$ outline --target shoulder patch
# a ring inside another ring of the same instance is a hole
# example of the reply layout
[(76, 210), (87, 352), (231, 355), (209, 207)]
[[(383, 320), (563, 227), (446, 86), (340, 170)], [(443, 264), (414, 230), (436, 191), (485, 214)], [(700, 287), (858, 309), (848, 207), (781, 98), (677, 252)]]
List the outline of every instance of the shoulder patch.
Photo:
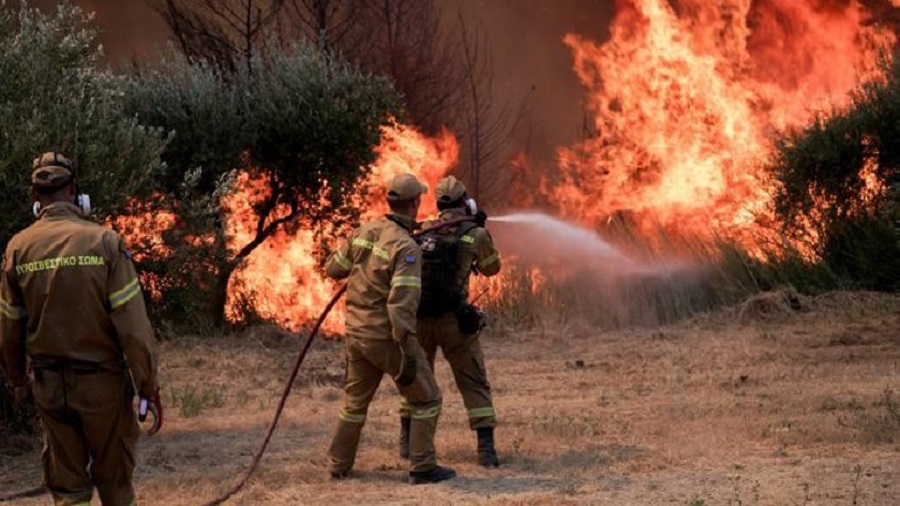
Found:
[(406, 263), (411, 264), (415, 263), (416, 259), (416, 256), (414, 255), (407, 255), (405, 258)]

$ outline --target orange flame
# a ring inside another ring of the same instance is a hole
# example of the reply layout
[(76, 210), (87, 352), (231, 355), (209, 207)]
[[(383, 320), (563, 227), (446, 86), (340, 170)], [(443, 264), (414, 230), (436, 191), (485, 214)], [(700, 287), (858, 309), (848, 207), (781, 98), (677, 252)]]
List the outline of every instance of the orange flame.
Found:
[(544, 192), (566, 216), (596, 226), (615, 213), (626, 213), (647, 236), (662, 229), (675, 235), (709, 237), (714, 233), (735, 239), (752, 249), (752, 234), (759, 232), (756, 218), (768, 210), (773, 187), (763, 168), (773, 149), (773, 132), (808, 121), (814, 112), (829, 104), (843, 105), (858, 79), (876, 77), (879, 49), (893, 45), (894, 37), (865, 24), (864, 14), (857, 1), (733, 0), (679, 0), (677, 11), (668, 0), (621, 0), (611, 27), (611, 40), (601, 45), (571, 33), (563, 38), (574, 54), (575, 70), (589, 93), (596, 134), (575, 146), (558, 150), (559, 180), (544, 184)]
[[(170, 257), (172, 251), (169, 245), (165, 243), (163, 235), (177, 225), (177, 216), (172, 211), (154, 209), (152, 203), (140, 202), (132, 198), (127, 204), (124, 214), (108, 220), (107, 225), (117, 230), (125, 244), (129, 245), (134, 260), (138, 262), (149, 258), (164, 259)], [(151, 273), (144, 273), (141, 277), (142, 286), (151, 298), (158, 299), (162, 296), (160, 287), (161, 283), (159, 277)], [(154, 195), (151, 199), (159, 199), (162, 195)]]
[[(249, 297), (259, 315), (273, 320), (286, 327), (295, 329), (316, 318), (334, 292), (335, 284), (316, 270), (315, 254), (323, 246), (316, 242), (312, 226), (306, 223), (292, 233), (283, 230), (276, 233), (252, 253), (241, 270), (235, 273), (230, 286), (228, 314), (233, 318), (240, 313), (238, 306), (243, 297)], [(376, 150), (379, 156), (353, 202), (363, 210), (363, 221), (373, 219), (387, 211), (383, 187), (395, 175), (410, 172), (431, 187), (454, 167), (458, 158), (458, 145), (454, 136), (444, 129), (437, 138), (429, 138), (409, 126), (384, 129), (381, 145)], [(265, 191), (265, 184), (243, 175), (238, 180), (236, 190), (224, 204), (229, 213), (229, 233), (233, 237), (231, 246), (236, 250), (251, 240), (257, 223), (250, 207), (260, 191)], [(344, 310), (339, 306), (326, 320), (324, 327), (329, 332), (340, 332), (343, 327)], [(423, 197), (422, 212), (436, 209), (432, 190)]]

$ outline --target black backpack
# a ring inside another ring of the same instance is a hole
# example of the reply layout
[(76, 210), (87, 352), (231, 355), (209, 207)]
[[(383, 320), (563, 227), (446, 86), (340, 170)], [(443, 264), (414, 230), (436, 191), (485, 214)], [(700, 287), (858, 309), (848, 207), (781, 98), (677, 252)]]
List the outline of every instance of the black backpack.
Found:
[(423, 260), (422, 269), (422, 291), (417, 316), (421, 317), (438, 315), (447, 312), (456, 312), (462, 304), (462, 285), (455, 279), (459, 270), (458, 255), (462, 236), (477, 226), (473, 223), (462, 223), (455, 233), (449, 234), (436, 231), (424, 234), (415, 238), (421, 247)]

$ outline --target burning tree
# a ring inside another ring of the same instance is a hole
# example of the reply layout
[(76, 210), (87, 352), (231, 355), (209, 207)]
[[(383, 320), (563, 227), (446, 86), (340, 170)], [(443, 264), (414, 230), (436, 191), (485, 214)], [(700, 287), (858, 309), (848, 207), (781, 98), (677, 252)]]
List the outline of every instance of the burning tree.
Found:
[[(195, 200), (213, 201), (211, 206), (203, 206), (208, 228), (205, 233), (177, 233), (189, 224), (172, 223), (174, 232), (166, 235), (173, 250), (212, 252), (201, 258), (207, 262), (206, 279), (196, 280), (193, 288), (211, 292), (211, 305), (216, 326), (225, 322), (229, 281), (248, 256), (278, 230), (302, 223), (314, 223), (318, 232), (331, 231), (358, 213), (349, 199), (376, 157), (374, 150), (381, 138), (382, 128), (391, 124), (400, 111), (399, 100), (388, 81), (362, 73), (306, 44), (287, 46), (272, 43), (245, 63), (251, 72), (231, 72), (215, 64), (174, 56), (158, 69), (141, 73), (132, 83), (129, 106), (142, 122), (174, 134), (163, 159), (171, 169), (170, 176), (159, 180), (160, 191), (174, 198), (163, 199), (173, 210)], [(256, 224), (240, 245), (235, 243), (221, 205), (229, 183), (236, 179), (237, 170), (253, 189), (247, 208)]]
[(166, 22), (181, 52), (192, 59), (202, 59), (230, 69), (245, 66), (247, 71), (253, 70), (245, 64), (273, 38), (285, 43), (301, 39), (326, 52), (333, 53), (369, 72), (389, 77), (402, 95), (411, 120), (430, 133), (437, 133), (447, 120), (446, 116), (461, 98), (461, 67), (455, 41), (442, 27), (442, 16), (435, 0), (157, 0), (150, 0)]
[(448, 18), (437, 0), (234, 0), (151, 0), (166, 21), (181, 52), (191, 58), (203, 58), (231, 69), (239, 67), (272, 37), (282, 41), (305, 40), (325, 52), (337, 54), (362, 69), (389, 78), (402, 96), (408, 122), (429, 135), (439, 135), (445, 125), (459, 134), (463, 145), (463, 155), (458, 172), (466, 178), (474, 197), (500, 198), (510, 182), (504, 166), (510, 154), (510, 135), (523, 116), (524, 107), (515, 100), (498, 101), (494, 99), (492, 56), (484, 29), (479, 25), (469, 25), (461, 14), (456, 18)]
[(268, 30), (278, 18), (285, 4), (284, 0), (265, 1), (249, 0), (159, 0), (153, 3), (157, 10), (171, 28), (179, 48), (183, 54), (193, 59), (213, 61), (220, 65), (227, 65), (232, 70), (243, 61), (247, 70), (251, 69), (249, 64), (258, 48), (265, 43)]

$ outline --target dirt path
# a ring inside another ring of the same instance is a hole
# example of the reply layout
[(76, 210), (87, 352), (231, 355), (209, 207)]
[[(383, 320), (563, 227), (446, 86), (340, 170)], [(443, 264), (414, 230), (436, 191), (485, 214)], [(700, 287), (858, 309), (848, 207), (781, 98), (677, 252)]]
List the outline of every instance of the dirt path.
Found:
[[(437, 372), (446, 397), (437, 439), (442, 462), (456, 467), (463, 477), (434, 487), (405, 486), (403, 463), (395, 455), (397, 394), (386, 382), (371, 408), (357, 465), (361, 478), (334, 485), (327, 480), (323, 458), (340, 402), (340, 383), (343, 375), (340, 343), (320, 342), (314, 348), (259, 474), (232, 504), (528, 504), (823, 505), (900, 505), (900, 298), (854, 294), (832, 294), (806, 303), (802, 312), (728, 311), (665, 328), (602, 332), (574, 325), (545, 331), (489, 333), (483, 340), (502, 424), (497, 433), (504, 466), (493, 472), (474, 466), (474, 437), (467, 429), (461, 400), (443, 363)], [(211, 341), (185, 339), (164, 344), (164, 397), (170, 412), (165, 432), (141, 443), (137, 484), (140, 505), (189, 505), (209, 499), (247, 463), (268, 421), (297, 343), (289, 337), (261, 329), (243, 336)], [(0, 452), (0, 494), (39, 480), (39, 451)], [(46, 504), (47, 498), (20, 502), (25, 505)]]

